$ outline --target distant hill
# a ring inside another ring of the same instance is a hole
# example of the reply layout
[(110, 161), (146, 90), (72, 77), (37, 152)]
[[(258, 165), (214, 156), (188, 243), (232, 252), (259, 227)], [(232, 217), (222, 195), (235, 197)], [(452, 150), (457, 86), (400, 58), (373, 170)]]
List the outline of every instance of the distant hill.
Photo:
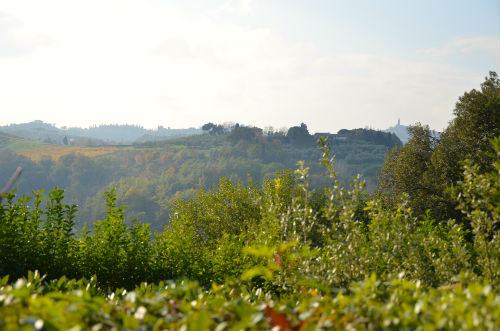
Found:
[(36, 141), (57, 144), (70, 144), (82, 146), (97, 146), (115, 144), (129, 145), (135, 142), (187, 136), (201, 133), (202, 131), (196, 128), (180, 129), (171, 129), (160, 126), (155, 130), (151, 130), (135, 125), (105, 125), (95, 126), (88, 128), (59, 128), (52, 124), (37, 120), (32, 122), (19, 124), (13, 124), (5, 126), (0, 126), (0, 131), (15, 136), (30, 139)]
[[(352, 177), (361, 174), (367, 183), (366, 190), (372, 193), (376, 184), (377, 173), (381, 167), (388, 149), (402, 142), (393, 134), (367, 129), (341, 130), (337, 133), (322, 133), (310, 134), (305, 123), (289, 128), (287, 132), (267, 130), (239, 125), (225, 127), (215, 124), (205, 126), (204, 134), (160, 139), (160, 135), (177, 132), (167, 129), (150, 130), (151, 135), (136, 136), (148, 130), (135, 126), (102, 126), (98, 130), (86, 129), (76, 132), (69, 129), (59, 129), (52, 125), (40, 122), (9, 126), (11, 132), (23, 133), (51, 140), (67, 138), (68, 146), (59, 142), (50, 144), (18, 137), (0, 132), (0, 180), (6, 181), (19, 165), (23, 168), (23, 174), (13, 187), (21, 194), (42, 189), (48, 190), (56, 186), (65, 190), (66, 203), (78, 205), (77, 229), (81, 229), (84, 221), (91, 219), (103, 219), (105, 207), (103, 193), (116, 187), (117, 205), (127, 205), (127, 222), (137, 218), (150, 222), (153, 229), (160, 229), (168, 222), (170, 206), (179, 198), (191, 198), (197, 189), (209, 189), (218, 183), (220, 177), (226, 177), (234, 181), (248, 182), (249, 175), (261, 184), (278, 171), (286, 169), (296, 169), (298, 160), (303, 160), (308, 168), (312, 188), (330, 184), (330, 180), (320, 162), (323, 153), (318, 148), (317, 138), (326, 137), (334, 155), (338, 181), (347, 185), (352, 182)], [(79, 146), (71, 144), (77, 139), (69, 133), (78, 133), (80, 137), (91, 132), (106, 133), (115, 140), (125, 133), (134, 134), (137, 141), (129, 146)], [(185, 134), (187, 129), (176, 133)], [(116, 132), (112, 137), (109, 132)]]
[(409, 139), (409, 135), (407, 130), (409, 126), (402, 125), (401, 126), (399, 118), (397, 124), (383, 131), (393, 133), (400, 139), (403, 144), (407, 143)]
[(188, 136), (202, 133), (202, 131), (196, 128), (180, 129), (171, 129), (160, 126), (155, 130), (149, 130), (140, 126), (132, 125), (101, 125), (83, 129), (81, 128), (70, 128), (66, 130), (71, 135), (94, 138), (110, 142), (125, 144), (130, 144), (136, 142), (141, 142), (149, 140), (155, 140), (169, 138)]
[(45, 144), (27, 139), (14, 136), (0, 131), (0, 151), (8, 151), (17, 152), (25, 150), (38, 148)]

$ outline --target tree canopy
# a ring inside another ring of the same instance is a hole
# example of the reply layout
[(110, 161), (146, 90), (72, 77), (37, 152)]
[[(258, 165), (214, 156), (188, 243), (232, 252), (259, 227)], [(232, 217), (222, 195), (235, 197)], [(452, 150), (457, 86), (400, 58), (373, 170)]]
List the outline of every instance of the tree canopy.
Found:
[(289, 128), (286, 136), (288, 140), (292, 143), (299, 144), (308, 144), (313, 142), (314, 140), (311, 135), (310, 135), (306, 124), (301, 122), (300, 126), (294, 126)]
[(410, 128), (410, 140), (406, 145), (394, 148), (387, 156), (379, 176), (379, 191), (388, 205), (395, 206), (402, 193), (407, 193), (412, 208), (421, 215), (429, 208), (436, 217), (452, 216), (460, 219), (461, 215), (456, 210), (457, 201), (450, 195), (449, 187), (464, 179), (462, 167), (464, 161), (468, 160), (478, 166), (481, 173), (492, 171), (493, 149), (490, 140), (500, 135), (500, 83), (496, 73), (490, 72), (489, 77), (486, 77), (479, 90), (474, 89), (461, 96), (456, 104), (454, 112), (455, 117), (438, 137), (433, 136), (428, 127), (417, 125)]

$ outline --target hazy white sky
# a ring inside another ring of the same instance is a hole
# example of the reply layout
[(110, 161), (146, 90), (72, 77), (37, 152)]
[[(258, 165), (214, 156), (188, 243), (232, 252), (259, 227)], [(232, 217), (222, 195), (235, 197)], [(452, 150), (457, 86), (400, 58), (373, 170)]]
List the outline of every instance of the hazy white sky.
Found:
[(61, 126), (87, 126), (97, 124), (122, 123), (139, 124), (152, 129), (160, 125), (173, 128), (198, 127), (209, 121), (220, 123), (230, 121), (261, 126), (289, 127), (305, 121), (311, 132), (337, 131), (342, 128), (366, 127), (386, 128), (400, 119), (403, 124), (421, 122), (441, 131), (451, 118), (455, 102), (465, 91), (478, 87), (490, 70), (500, 71), (500, 2), (496, 0), (461, 1), (399, 0), (362, 1), (226, 0), (169, 1), (165, 0), (81, 0), (0, 0), (0, 124), (19, 123), (38, 119)]

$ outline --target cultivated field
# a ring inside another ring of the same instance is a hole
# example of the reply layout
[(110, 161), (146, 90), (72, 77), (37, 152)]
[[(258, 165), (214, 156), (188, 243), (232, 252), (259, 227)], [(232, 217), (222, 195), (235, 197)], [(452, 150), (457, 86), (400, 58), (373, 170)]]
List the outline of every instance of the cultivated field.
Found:
[(34, 161), (39, 161), (42, 157), (47, 156), (54, 160), (58, 160), (61, 156), (73, 153), (78, 154), (82, 154), (90, 157), (94, 157), (107, 154), (112, 153), (119, 149), (116, 147), (81, 147), (73, 146), (51, 145), (45, 145), (37, 148), (21, 150), (16, 152), (27, 157)]

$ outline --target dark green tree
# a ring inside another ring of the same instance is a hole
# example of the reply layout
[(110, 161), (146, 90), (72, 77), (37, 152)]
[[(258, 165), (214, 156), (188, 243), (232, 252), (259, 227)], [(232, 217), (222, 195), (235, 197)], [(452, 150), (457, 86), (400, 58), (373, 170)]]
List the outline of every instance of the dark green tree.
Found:
[(214, 126), (215, 128), (215, 124), (214, 124), (210, 122), (205, 124), (200, 128), (204, 131), (210, 132), (213, 128)]
[(357, 128), (359, 129), (351, 129), (353, 130), (343, 129), (339, 130), (337, 134), (341, 136), (355, 140), (364, 141), (375, 144), (384, 145), (390, 148), (392, 148), (397, 145), (402, 145), (401, 140), (393, 133), (378, 131), (379, 130)]
[(403, 192), (409, 195), (410, 205), (416, 212), (421, 214), (427, 209), (432, 209), (433, 216), (441, 220), (452, 217), (461, 220), (463, 216), (456, 211), (457, 201), (451, 196), (449, 188), (457, 182), (463, 179), (463, 172), (462, 163), (466, 160), (478, 165), (480, 174), (492, 170), (493, 152), (490, 140), (495, 137), (500, 136), (500, 83), (496, 73), (492, 72), (481, 85), (480, 91), (474, 89), (460, 97), (456, 105), (454, 112), (455, 117), (441, 135), (439, 141), (433, 138), (428, 128), (424, 127), (413, 127), (410, 131), (411, 138), (407, 145), (393, 149), (387, 156), (379, 178), (379, 191), (388, 205), (392, 206)]
[(241, 126), (237, 126), (239, 127), (235, 127), (228, 135), (227, 138), (233, 143), (235, 143), (241, 140), (248, 141), (252, 141), (256, 137), (256, 133), (258, 128), (247, 127)]
[(460, 97), (456, 105), (454, 112), (455, 117), (441, 135), (439, 144), (432, 158), (432, 170), (436, 180), (447, 186), (462, 178), (463, 174), (462, 166), (458, 161), (468, 159), (479, 165), (483, 172), (492, 170), (492, 160), (493, 150), (490, 140), (495, 137), (500, 136), (500, 83), (496, 73), (490, 71), (490, 74), (481, 85), (481, 90), (474, 89)]
[(207, 131), (210, 135), (220, 135), (224, 134), (224, 127), (221, 125), (217, 125), (213, 123), (210, 122), (203, 125), (202, 128), (203, 131)]
[(495, 137), (500, 136), (500, 83), (496, 73), (490, 71), (490, 74), (481, 85), (481, 90), (474, 89), (460, 97), (456, 105), (454, 112), (455, 117), (440, 137), (440, 142), (436, 147), (431, 159), (428, 176), (439, 196), (438, 203), (435, 207), (437, 213), (438, 209), (440, 215), (462, 219), (462, 214), (458, 213), (456, 209), (457, 205), (456, 201), (450, 194), (448, 188), (463, 179), (462, 161), (468, 160), (472, 163), (479, 166), (479, 173), (484, 173), (493, 170), (492, 164), (494, 152), (490, 140)]
[(408, 128), (410, 139), (405, 146), (396, 145), (387, 155), (379, 176), (378, 190), (387, 206), (394, 207), (401, 202), (402, 195), (406, 194), (410, 201), (410, 206), (417, 214), (421, 214), (425, 213), (426, 209), (433, 207), (433, 200), (429, 198), (435, 195), (434, 186), (429, 182), (427, 174), (431, 157), (437, 143), (437, 139), (432, 133), (428, 126), (424, 126), (417, 124)]
[(306, 123), (301, 123), (300, 126), (296, 126), (289, 128), (289, 129), (287, 133), (287, 139), (288, 139), (290, 143), (295, 144), (301, 145), (311, 143), (314, 141), (313, 137), (309, 134)]

